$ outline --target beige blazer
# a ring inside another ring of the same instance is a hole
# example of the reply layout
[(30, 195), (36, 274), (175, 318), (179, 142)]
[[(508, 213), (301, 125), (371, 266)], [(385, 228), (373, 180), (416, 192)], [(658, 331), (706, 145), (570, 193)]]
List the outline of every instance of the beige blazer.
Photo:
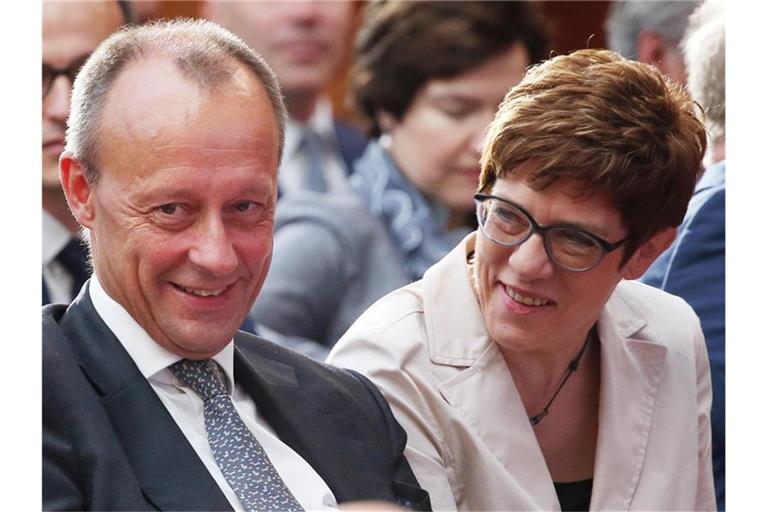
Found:
[[(363, 314), (331, 352), (328, 361), (337, 366), (356, 369), (373, 380), (383, 392), (408, 435), (406, 455), (422, 487), (428, 490), (435, 510), (560, 510), (554, 486), (522, 402), (496, 343), (489, 338), (466, 272), (466, 254), (475, 245), (473, 233), (426, 273), (424, 279), (389, 294)], [(698, 318), (683, 300), (638, 282), (620, 282), (597, 321), (601, 348), (601, 382), (598, 437), (591, 510), (715, 510), (711, 462), (710, 425), (711, 387), (707, 354)]]

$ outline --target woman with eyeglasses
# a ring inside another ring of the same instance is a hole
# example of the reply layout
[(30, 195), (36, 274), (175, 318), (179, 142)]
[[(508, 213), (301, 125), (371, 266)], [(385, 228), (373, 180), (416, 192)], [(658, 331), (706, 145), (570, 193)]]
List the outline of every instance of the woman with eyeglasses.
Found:
[(331, 352), (329, 362), (367, 374), (382, 390), (408, 436), (407, 457), (436, 510), (714, 510), (709, 418), (711, 391), (707, 354), (698, 318), (683, 300), (634, 281), (671, 243), (690, 199), (707, 141), (690, 96), (655, 70), (604, 50), (581, 50), (532, 67), (504, 99), (483, 143), (479, 192), (475, 197), (479, 227), (416, 282), (390, 294), (363, 314)]

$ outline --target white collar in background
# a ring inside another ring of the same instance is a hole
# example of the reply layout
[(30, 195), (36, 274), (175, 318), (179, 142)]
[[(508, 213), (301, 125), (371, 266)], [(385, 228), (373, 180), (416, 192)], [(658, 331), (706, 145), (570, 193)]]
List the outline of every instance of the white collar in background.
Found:
[(325, 141), (333, 141), (335, 137), (333, 112), (330, 100), (327, 97), (323, 96), (317, 100), (313, 114), (307, 122), (303, 123), (299, 122), (294, 119), (289, 117), (286, 125), (286, 136), (284, 153), (284, 157), (291, 155), (296, 151), (302, 139), (304, 129), (309, 128), (320, 136)]
[[(106, 293), (95, 274), (90, 279), (89, 294), (97, 312), (108, 327), (115, 335), (133, 360), (144, 377), (168, 384), (176, 383), (176, 377), (166, 368), (182, 358), (178, 355), (157, 344), (126, 310)], [(234, 388), (233, 364), (234, 344), (231, 340), (213, 359), (222, 367), (229, 383), (230, 393)]]
[(43, 266), (48, 265), (65, 246), (73, 236), (71, 232), (51, 214), (43, 208), (42, 213), (42, 262)]

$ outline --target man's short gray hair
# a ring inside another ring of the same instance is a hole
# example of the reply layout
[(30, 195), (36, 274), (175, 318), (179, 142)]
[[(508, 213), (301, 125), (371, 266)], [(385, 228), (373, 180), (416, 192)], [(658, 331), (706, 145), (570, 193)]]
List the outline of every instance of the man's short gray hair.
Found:
[(98, 179), (98, 168), (100, 121), (109, 92), (123, 69), (129, 63), (152, 55), (166, 58), (176, 66), (182, 76), (206, 90), (230, 83), (240, 64), (251, 71), (265, 88), (272, 106), (278, 126), (278, 165), (282, 154), (287, 113), (277, 79), (267, 62), (238, 37), (213, 22), (202, 20), (179, 19), (138, 26), (128, 26), (113, 34), (96, 49), (80, 71), (73, 85), (70, 115), (67, 122), (66, 149), (83, 165), (86, 178), (92, 186)]
[(723, 0), (707, 0), (698, 8), (690, 18), (688, 31), (683, 42), (684, 56), (689, 76), (688, 88), (692, 95), (703, 107), (710, 137), (714, 142), (725, 136), (725, 6)]
[(664, 1), (633, 0), (629, 1), (616, 1), (612, 3), (605, 25), (609, 48), (619, 53), (626, 58), (637, 60), (636, 44), (639, 34), (644, 30), (652, 30), (657, 33), (670, 45), (679, 46), (686, 30), (688, 17), (699, 4), (695, 1)]

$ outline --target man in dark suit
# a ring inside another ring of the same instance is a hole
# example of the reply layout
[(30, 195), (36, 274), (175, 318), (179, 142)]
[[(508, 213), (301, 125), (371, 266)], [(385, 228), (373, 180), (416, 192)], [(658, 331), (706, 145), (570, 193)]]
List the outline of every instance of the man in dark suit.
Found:
[(126, 1), (78, 3), (43, 2), (42, 7), (43, 34), (42, 43), (42, 162), (43, 247), (42, 256), (42, 303), (59, 302), (71, 302), (88, 276), (86, 252), (79, 236), (80, 227), (69, 211), (58, 177), (58, 159), (64, 147), (65, 124), (69, 111), (69, 98), (74, 77), (80, 66), (99, 43), (122, 24), (130, 21), (130, 9)]
[(330, 101), (326, 95), (331, 82), (348, 53), (354, 22), (354, 6), (352, 1), (315, 1), (234, 2), (210, 0), (203, 3), (201, 10), (203, 16), (222, 25), (241, 37), (272, 65), (284, 92), (289, 116), (286, 133), (286, 141), (279, 179), (280, 194), (285, 194), (307, 189), (323, 193), (346, 188), (346, 178), (352, 171), (354, 162), (363, 154), (367, 140), (360, 131), (334, 117)]
[(713, 468), (718, 511), (725, 511), (725, 234), (725, 12), (724, 2), (707, 0), (691, 16), (683, 47), (689, 77), (688, 86), (692, 95), (702, 105), (711, 142), (707, 158), (709, 164), (697, 185), (674, 243), (653, 265), (643, 277), (643, 281), (683, 298), (693, 307), (701, 321), (709, 356), (712, 380), (713, 399), (711, 416)]
[(92, 54), (75, 82), (65, 150), (59, 162), (63, 189), (73, 215), (86, 230), (95, 272), (70, 306), (50, 305), (43, 308), (43, 509), (280, 510), (320, 509), (356, 500), (377, 500), (416, 508), (429, 508), (429, 498), (417, 483), (403, 453), (406, 437), (377, 389), (361, 375), (331, 368), (237, 330), (258, 294), (270, 263), (278, 165), (283, 143), (285, 111), (276, 80), (264, 61), (232, 34), (209, 22), (182, 21), (132, 28), (113, 35)]

